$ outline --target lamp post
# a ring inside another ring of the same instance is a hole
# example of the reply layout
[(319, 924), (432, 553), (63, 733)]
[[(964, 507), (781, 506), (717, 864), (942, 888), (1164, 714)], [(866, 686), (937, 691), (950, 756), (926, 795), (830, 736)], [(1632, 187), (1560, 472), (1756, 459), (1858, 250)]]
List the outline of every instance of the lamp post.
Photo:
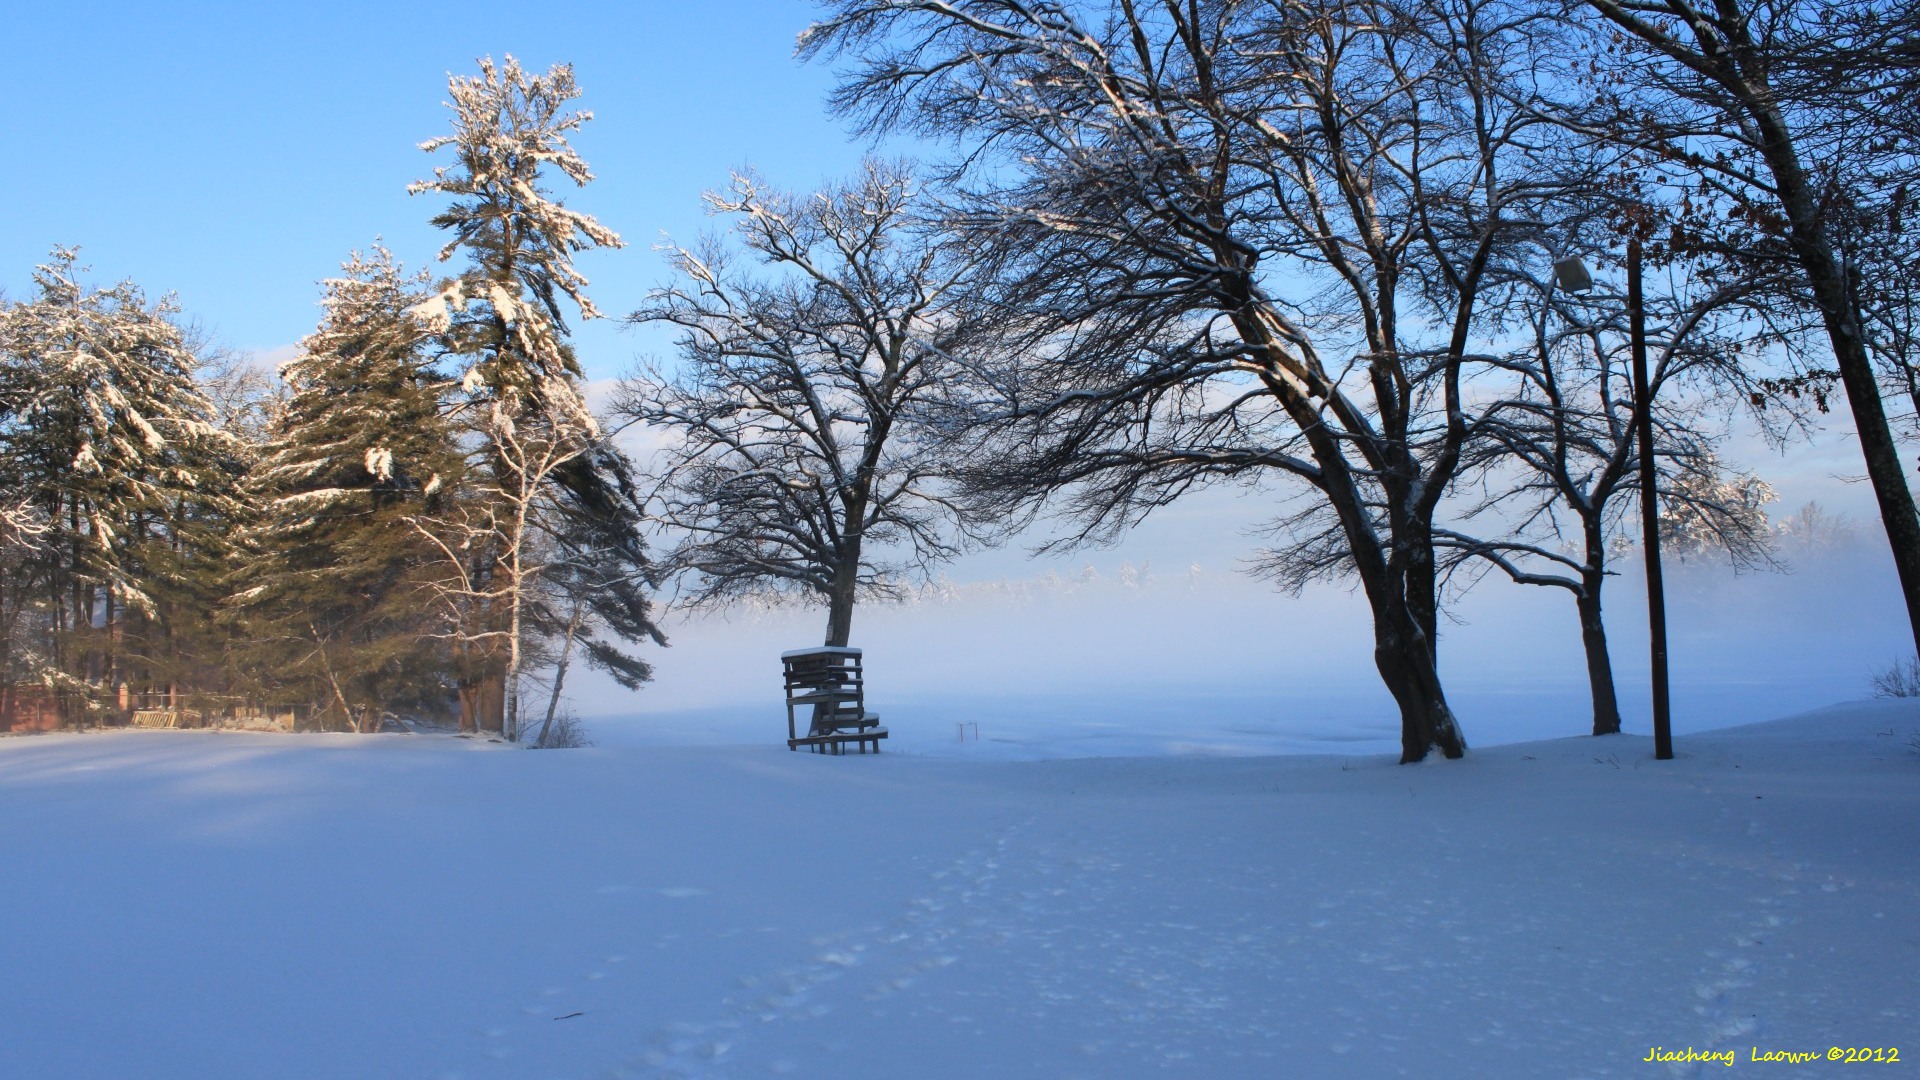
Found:
[[(1651, 413), (1651, 390), (1647, 358), (1642, 279), (1642, 246), (1638, 236), (1629, 237), (1627, 255), (1627, 298), (1634, 405), (1633, 423), (1638, 449), (1641, 496), (1641, 513), (1648, 607), (1655, 758), (1666, 761), (1673, 758), (1664, 590), (1659, 548), (1657, 497)], [(1592, 278), (1577, 256), (1557, 260), (1553, 267), (1557, 284), (1568, 292), (1582, 293), (1592, 290)]]

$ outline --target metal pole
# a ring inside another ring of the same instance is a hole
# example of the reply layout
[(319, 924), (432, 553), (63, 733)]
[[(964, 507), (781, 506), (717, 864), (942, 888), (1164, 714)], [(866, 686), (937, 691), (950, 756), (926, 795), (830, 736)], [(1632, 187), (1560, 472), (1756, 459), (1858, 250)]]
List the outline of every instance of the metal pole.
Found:
[(1651, 655), (1653, 723), (1656, 759), (1667, 760), (1673, 757), (1670, 717), (1669, 679), (1663, 580), (1660, 560), (1655, 460), (1642, 286), (1642, 248), (1638, 236), (1628, 239), (1628, 302), (1642, 503), (1642, 517)]

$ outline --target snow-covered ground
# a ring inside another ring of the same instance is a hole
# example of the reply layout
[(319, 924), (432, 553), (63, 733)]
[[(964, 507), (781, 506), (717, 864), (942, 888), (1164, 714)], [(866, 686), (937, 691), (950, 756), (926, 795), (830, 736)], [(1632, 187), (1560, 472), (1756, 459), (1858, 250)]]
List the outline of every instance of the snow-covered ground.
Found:
[(1828, 1075), (1862, 1066), (1752, 1063), (1750, 1053), (1900, 1046), (1902, 1066), (1867, 1066), (1873, 1076), (1911, 1073), (1920, 1036), (1920, 704), (1864, 702), (1685, 737), (1678, 761), (1654, 763), (1644, 737), (1576, 738), (1479, 748), (1465, 761), (1398, 767), (1384, 754), (1090, 757), (915, 752), (910, 740), (878, 756), (789, 754), (777, 741), (704, 746), (603, 723), (596, 749), (541, 754), (434, 736), (301, 737), (159, 732), (0, 739), (0, 1075), (10, 1078), (717, 1077), (1541, 1077), (1718, 1075), (1722, 1065), (1648, 1063), (1652, 1051), (1735, 1052), (1740, 1067), (1770, 1075)]

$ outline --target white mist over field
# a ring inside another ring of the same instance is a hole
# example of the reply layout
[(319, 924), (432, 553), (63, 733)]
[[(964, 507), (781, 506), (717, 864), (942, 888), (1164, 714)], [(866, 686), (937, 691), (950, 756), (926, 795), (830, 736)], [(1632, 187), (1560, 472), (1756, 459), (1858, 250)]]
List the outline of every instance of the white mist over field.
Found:
[[(1152, 536), (1127, 548), (1041, 562), (1002, 555), (984, 564), (1004, 577), (924, 589), (907, 603), (864, 605), (855, 616), (853, 643), (865, 649), (869, 702), (892, 731), (892, 748), (931, 753), (1014, 757), (1146, 753), (1394, 752), (1398, 744), (1397, 714), (1373, 667), (1365, 598), (1336, 586), (1314, 586), (1296, 599), (1242, 573), (1227, 543), (1248, 544), (1230, 534), (1203, 564), (1173, 561)], [(1785, 571), (1736, 572), (1712, 558), (1668, 563), (1667, 589), (1675, 729), (1683, 734), (1865, 696), (1871, 675), (1899, 657), (1909, 636), (1889, 557), (1877, 537), (1856, 521), (1850, 535), (1779, 544)], [(777, 608), (668, 618), (671, 648), (653, 651), (657, 680), (634, 695), (589, 678), (580, 680), (575, 698), (597, 736), (628, 742), (758, 742), (785, 737), (778, 653), (820, 642), (825, 616), (815, 609)], [(1471, 746), (1584, 733), (1591, 717), (1583, 655), (1570, 594), (1488, 577), (1453, 604), (1441, 638), (1442, 674)], [(1651, 732), (1644, 580), (1637, 550), (1621, 556), (1605, 596), (1614, 665), (1628, 732)]]

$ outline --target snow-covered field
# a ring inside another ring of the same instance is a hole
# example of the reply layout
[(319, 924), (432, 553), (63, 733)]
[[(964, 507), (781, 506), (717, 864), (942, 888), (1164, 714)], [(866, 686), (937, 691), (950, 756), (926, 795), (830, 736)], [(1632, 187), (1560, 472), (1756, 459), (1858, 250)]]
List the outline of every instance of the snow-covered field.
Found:
[[(1648, 1063), (1651, 1051), (1735, 1052), (1738, 1067), (1768, 1075), (1912, 1074), (1920, 1036), (1920, 705), (1867, 701), (1683, 738), (1679, 760), (1657, 764), (1644, 737), (1575, 738), (1481, 748), (1463, 762), (1397, 767), (1387, 755), (977, 758), (912, 750), (834, 758), (757, 745), (663, 745), (602, 724), (598, 749), (537, 754), (437, 736), (284, 737), (182, 732), (0, 739), (0, 1077), (85, 1078), (796, 1076), (823, 1077), (1544, 1077), (1718, 1075), (1722, 1065)], [(1827, 1064), (1832, 1047), (1901, 1047), (1901, 1066)], [(1820, 1052), (1816, 1066), (1750, 1062), (1752, 1050)]]

